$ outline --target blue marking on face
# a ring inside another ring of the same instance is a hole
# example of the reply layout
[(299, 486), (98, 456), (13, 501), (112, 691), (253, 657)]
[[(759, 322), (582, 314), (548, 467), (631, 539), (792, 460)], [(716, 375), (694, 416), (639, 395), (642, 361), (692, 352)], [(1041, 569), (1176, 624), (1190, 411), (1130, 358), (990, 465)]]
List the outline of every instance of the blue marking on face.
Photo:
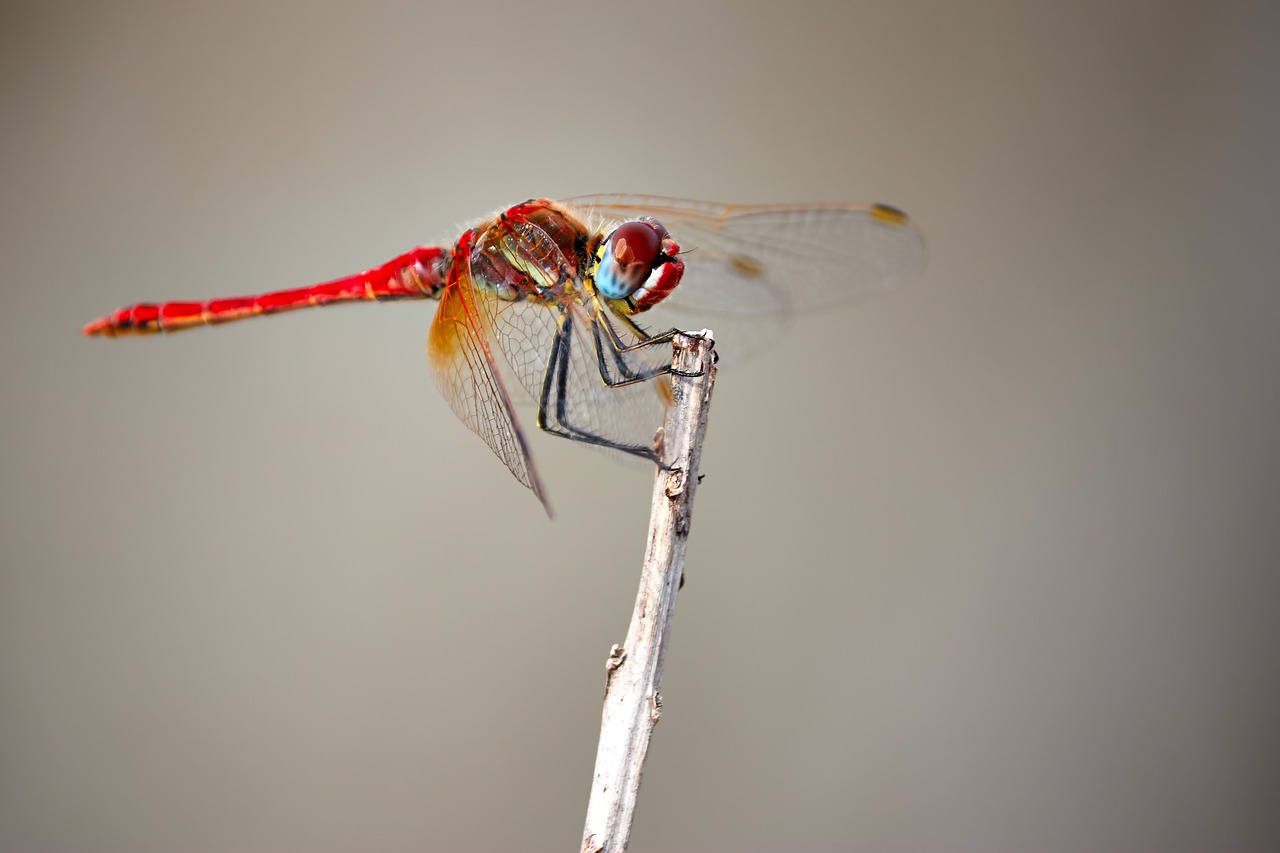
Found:
[(598, 292), (608, 299), (622, 299), (628, 296), (635, 288), (632, 284), (619, 275), (619, 265), (613, 255), (613, 249), (609, 240), (603, 245), (603, 251), (597, 265), (595, 281)]

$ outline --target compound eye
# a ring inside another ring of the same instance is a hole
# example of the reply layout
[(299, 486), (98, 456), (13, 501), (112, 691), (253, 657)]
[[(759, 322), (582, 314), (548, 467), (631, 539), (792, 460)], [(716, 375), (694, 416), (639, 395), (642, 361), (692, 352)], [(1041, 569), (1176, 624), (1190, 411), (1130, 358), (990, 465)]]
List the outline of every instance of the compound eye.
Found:
[(610, 239), (614, 259), (622, 266), (623, 270), (630, 270), (633, 264), (637, 264), (647, 272), (652, 268), (659, 254), (661, 246), (661, 238), (652, 226), (642, 221), (632, 221), (624, 224), (614, 231)]

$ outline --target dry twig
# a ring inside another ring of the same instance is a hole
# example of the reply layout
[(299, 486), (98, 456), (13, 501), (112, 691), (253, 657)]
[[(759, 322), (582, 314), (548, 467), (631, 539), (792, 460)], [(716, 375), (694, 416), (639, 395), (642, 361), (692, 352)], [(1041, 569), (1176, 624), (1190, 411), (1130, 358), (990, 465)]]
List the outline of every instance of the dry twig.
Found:
[(614, 646), (606, 663), (607, 681), (599, 745), (582, 846), (583, 853), (619, 853), (627, 847), (646, 751), (663, 705), (659, 689), (668, 638), (683, 571), (684, 554), (714, 376), (713, 340), (706, 330), (698, 335), (684, 334), (675, 337), (673, 388), (674, 401), (663, 429), (660, 454), (663, 462), (656, 475), (649, 537), (638, 595), (624, 646)]

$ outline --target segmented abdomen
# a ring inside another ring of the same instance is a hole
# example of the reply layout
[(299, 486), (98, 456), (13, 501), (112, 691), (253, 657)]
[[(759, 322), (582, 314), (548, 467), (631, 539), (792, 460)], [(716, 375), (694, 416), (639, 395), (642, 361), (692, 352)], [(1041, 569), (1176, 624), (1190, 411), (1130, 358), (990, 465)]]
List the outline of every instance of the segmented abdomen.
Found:
[(115, 336), (176, 331), (203, 325), (213, 325), (261, 315), (346, 302), (435, 298), (444, 285), (449, 263), (449, 252), (437, 247), (423, 247), (408, 252), (382, 265), (359, 274), (317, 285), (255, 296), (233, 297), (197, 302), (142, 303), (126, 307), (86, 325), (82, 331), (85, 335)]

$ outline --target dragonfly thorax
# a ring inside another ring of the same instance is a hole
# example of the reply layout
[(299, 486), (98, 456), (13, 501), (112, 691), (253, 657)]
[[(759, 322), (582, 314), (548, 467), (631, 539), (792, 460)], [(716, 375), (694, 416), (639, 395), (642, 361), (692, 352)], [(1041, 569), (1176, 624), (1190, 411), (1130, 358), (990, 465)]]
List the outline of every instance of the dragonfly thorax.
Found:
[(586, 263), (587, 229), (581, 222), (552, 201), (534, 199), (509, 209), (495, 219), (463, 234), (455, 246), (454, 255), (466, 258), (471, 282), (480, 290), (492, 292), (504, 301), (532, 300), (539, 301), (555, 301), (574, 288)]

